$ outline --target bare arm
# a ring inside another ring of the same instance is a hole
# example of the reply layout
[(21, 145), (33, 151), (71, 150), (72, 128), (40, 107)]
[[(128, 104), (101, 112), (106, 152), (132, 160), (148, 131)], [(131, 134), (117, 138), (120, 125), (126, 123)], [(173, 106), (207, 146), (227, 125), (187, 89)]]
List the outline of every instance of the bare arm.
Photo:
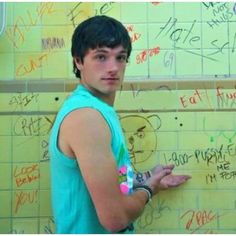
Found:
[[(64, 120), (60, 130), (59, 143), (60, 147), (65, 154), (76, 157), (84, 179), (93, 201), (101, 224), (108, 230), (114, 232), (121, 230), (136, 219), (143, 212), (147, 199), (147, 194), (143, 191), (137, 191), (133, 194), (129, 196), (123, 195), (119, 189), (117, 168), (110, 145), (111, 141), (111, 136), (110, 131), (104, 119), (99, 112), (92, 109), (87, 108), (71, 112)], [(155, 182), (160, 182), (163, 177), (171, 173), (171, 171), (166, 169), (159, 172), (155, 177)], [(156, 186), (151, 182), (151, 186), (155, 192)]]

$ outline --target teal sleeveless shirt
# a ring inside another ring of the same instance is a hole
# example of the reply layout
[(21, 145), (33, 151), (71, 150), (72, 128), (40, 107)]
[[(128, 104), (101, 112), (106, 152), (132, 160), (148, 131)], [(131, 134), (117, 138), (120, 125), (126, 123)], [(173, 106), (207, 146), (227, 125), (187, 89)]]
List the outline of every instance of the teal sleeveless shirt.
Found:
[[(52, 206), (54, 218), (56, 226), (56, 233), (62, 233), (66, 234), (71, 233), (92, 233), (96, 234), (105, 233), (109, 233), (100, 223), (93, 203), (81, 174), (80, 168), (77, 161), (63, 154), (58, 147), (58, 135), (61, 123), (68, 114), (74, 110), (82, 108), (90, 108), (95, 109), (100, 112), (107, 124), (110, 130), (112, 138), (111, 146), (113, 154), (117, 164), (117, 170), (119, 177), (120, 190), (125, 194), (129, 194), (132, 192), (133, 184), (133, 173), (128, 153), (119, 120), (115, 111), (112, 106), (110, 106), (98, 98), (94, 96), (83, 86), (79, 85), (75, 90), (65, 101), (62, 107), (58, 113), (56, 119), (52, 128), (49, 143), (50, 162), (51, 182)], [(126, 231), (125, 233), (131, 233)]]

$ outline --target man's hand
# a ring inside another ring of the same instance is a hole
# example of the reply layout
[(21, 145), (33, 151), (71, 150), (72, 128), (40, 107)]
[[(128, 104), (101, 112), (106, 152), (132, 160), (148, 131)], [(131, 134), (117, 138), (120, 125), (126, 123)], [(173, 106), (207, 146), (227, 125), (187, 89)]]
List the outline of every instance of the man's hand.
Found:
[(165, 169), (168, 169), (172, 171), (174, 169), (174, 165), (172, 164), (168, 164), (170, 165), (166, 165), (164, 166), (162, 165), (158, 165), (153, 168), (152, 168), (150, 172), (151, 172), (151, 175), (153, 175), (157, 174), (161, 171)]
[(161, 184), (165, 186), (167, 186), (167, 188), (172, 187), (176, 187), (182, 184), (187, 181), (187, 180), (191, 178), (191, 176), (187, 175), (174, 175), (170, 174), (166, 176), (161, 179)]
[(173, 164), (169, 164), (164, 166), (160, 165), (155, 166), (150, 172), (151, 173), (151, 177), (144, 183), (147, 184), (153, 190), (153, 194), (155, 194), (162, 190), (168, 189), (168, 188), (172, 187), (176, 187), (182, 184), (192, 177), (188, 175), (173, 175), (172, 172), (173, 168), (174, 170), (174, 166)]

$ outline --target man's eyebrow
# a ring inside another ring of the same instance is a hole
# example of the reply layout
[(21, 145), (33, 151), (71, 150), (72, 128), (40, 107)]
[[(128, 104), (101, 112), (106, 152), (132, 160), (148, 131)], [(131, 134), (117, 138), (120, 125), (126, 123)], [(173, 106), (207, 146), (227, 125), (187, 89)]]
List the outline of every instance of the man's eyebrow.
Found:
[[(100, 48), (96, 48), (98, 49), (94, 49), (94, 53), (109, 53), (109, 50)], [(123, 49), (123, 50), (117, 52), (117, 54), (127, 54), (127, 50)]]
[(105, 49), (94, 49), (94, 51), (92, 52), (97, 53), (108, 53), (109, 51)]
[(118, 53), (122, 54), (127, 54), (128, 53), (127, 50), (123, 50)]

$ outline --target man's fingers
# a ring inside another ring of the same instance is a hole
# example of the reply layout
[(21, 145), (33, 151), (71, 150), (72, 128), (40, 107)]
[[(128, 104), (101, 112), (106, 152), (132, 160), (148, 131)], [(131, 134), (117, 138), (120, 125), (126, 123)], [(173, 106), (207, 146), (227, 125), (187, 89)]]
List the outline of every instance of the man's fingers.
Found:
[(179, 186), (181, 184), (185, 182), (192, 177), (188, 175), (170, 175), (172, 174), (168, 175), (162, 178), (164, 179), (161, 180), (162, 184), (167, 185), (171, 187)]
[(179, 185), (187, 181), (187, 180), (191, 177), (187, 176), (181, 175), (183, 176), (176, 176), (175, 178), (174, 185), (178, 186)]
[(173, 170), (174, 166), (173, 164), (169, 164), (167, 165), (158, 165), (156, 166), (151, 170), (152, 174), (157, 174), (164, 169), (168, 169)]
[(189, 175), (183, 175), (186, 180), (193, 178)]
[(164, 169), (160, 171), (156, 176), (160, 181), (162, 178), (167, 176), (171, 174), (172, 170), (170, 169)]
[(174, 164), (169, 164), (161, 167), (163, 167), (163, 169), (169, 169), (173, 170), (175, 166)]

